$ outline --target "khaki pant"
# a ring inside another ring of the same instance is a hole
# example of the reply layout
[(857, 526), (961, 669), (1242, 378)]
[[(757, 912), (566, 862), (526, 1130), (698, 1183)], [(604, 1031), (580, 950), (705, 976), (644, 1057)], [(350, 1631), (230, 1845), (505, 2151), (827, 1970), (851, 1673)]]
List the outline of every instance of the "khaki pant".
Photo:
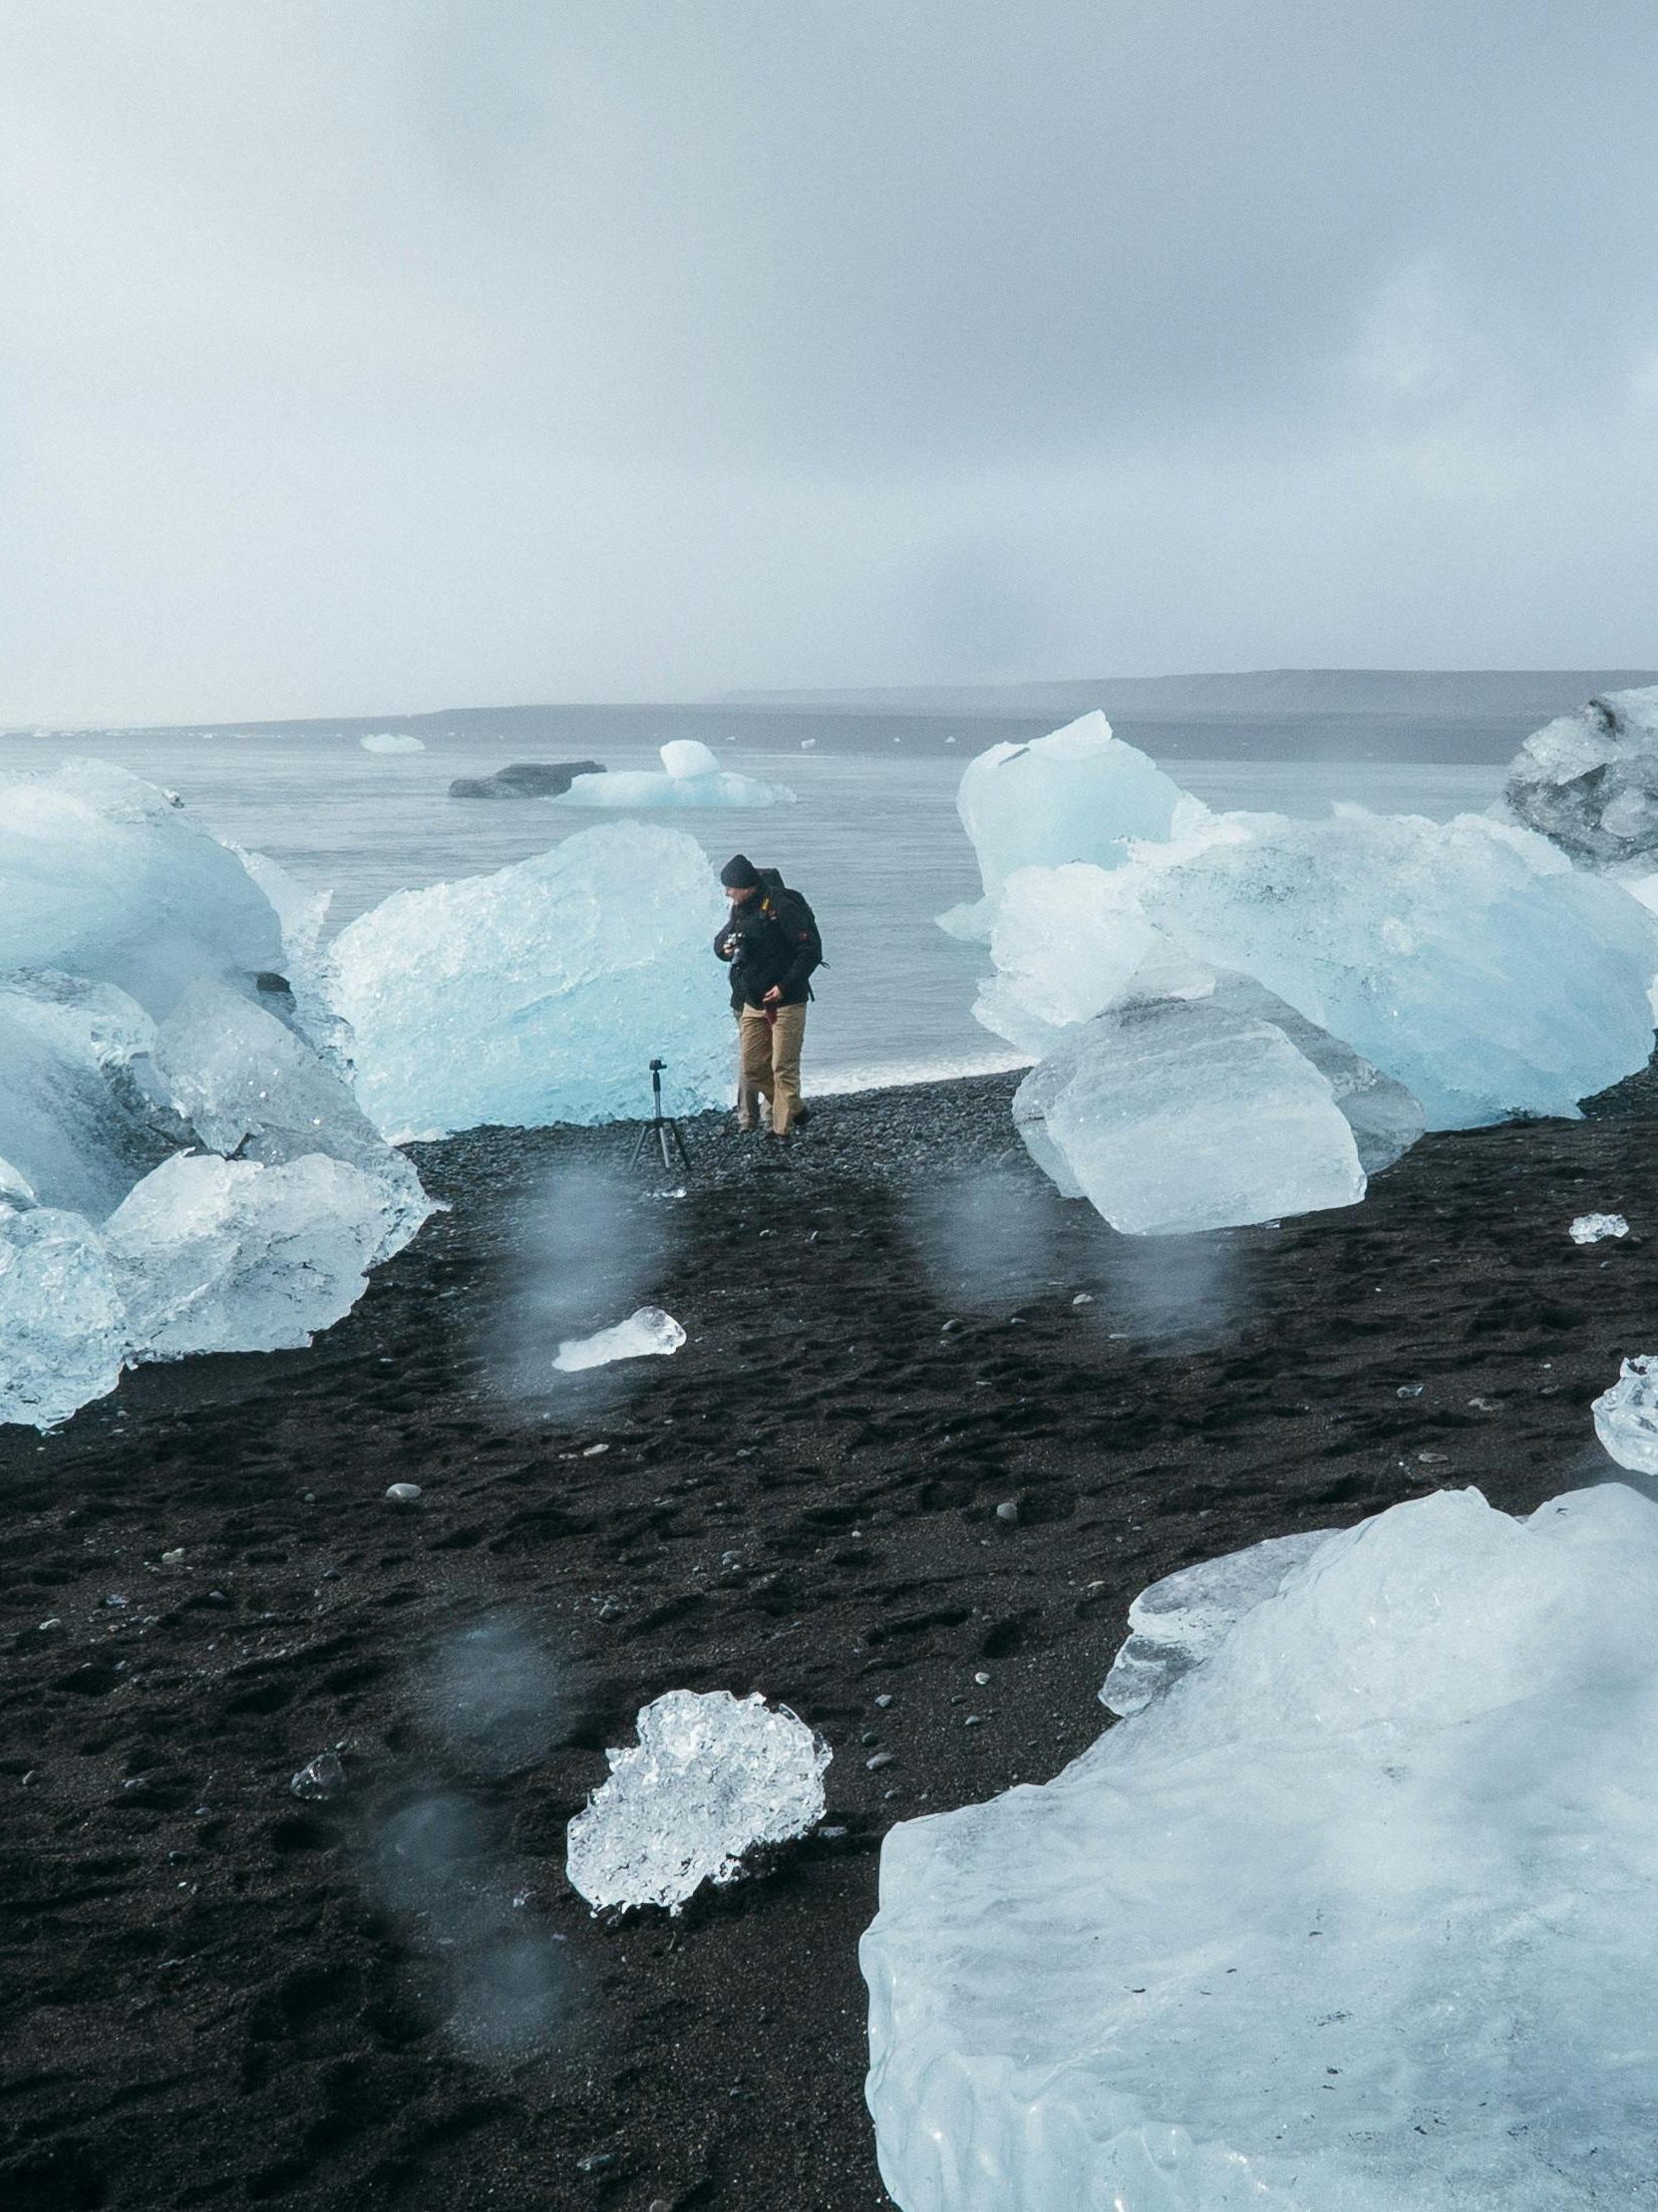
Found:
[(741, 1125), (752, 1126), (757, 1114), (757, 1094), (770, 1102), (773, 1133), (787, 1136), (792, 1120), (801, 1106), (800, 1066), (807, 1010), (805, 1003), (776, 1008), (774, 1021), (761, 1009), (746, 1004), (737, 1018), (739, 1045), (738, 1115)]

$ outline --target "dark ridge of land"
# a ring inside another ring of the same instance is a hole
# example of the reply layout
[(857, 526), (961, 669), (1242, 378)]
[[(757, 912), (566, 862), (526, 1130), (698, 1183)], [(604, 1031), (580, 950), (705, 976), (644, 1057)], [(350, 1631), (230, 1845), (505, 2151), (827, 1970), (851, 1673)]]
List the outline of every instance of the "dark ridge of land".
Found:
[(855, 714), (904, 712), (961, 715), (1073, 716), (1099, 706), (1110, 715), (1163, 718), (1358, 715), (1446, 720), (1535, 717), (1540, 721), (1572, 710), (1597, 693), (1658, 684), (1658, 672), (1637, 670), (1437, 671), (1377, 669), (1283, 669), (1260, 671), (1126, 678), (1103, 677), (1004, 684), (732, 694), (732, 705)]
[[(1428, 1138), (1354, 1209), (1221, 1236), (1136, 1243), (1056, 1197), (1011, 1141), (1004, 1077), (825, 1102), (790, 1154), (696, 1123), (696, 1173), (670, 1185), (629, 1167), (632, 1131), (481, 1131), (418, 1151), (424, 1175), (451, 1206), (310, 1352), (147, 1369), (53, 1436), (0, 1429), (6, 1540), (0, 1672), (0, 2203), (10, 2212), (340, 2207), (873, 2212), (884, 2203), (861, 2093), (865, 2015), (855, 1944), (874, 1911), (879, 1840), (890, 1823), (1050, 1776), (1107, 1725), (1096, 1696), (1138, 1590), (1181, 1565), (1296, 1528), (1338, 1525), (1442, 1485), (1475, 1482), (1510, 1510), (1610, 1474), (1587, 1411), (1658, 1312), (1651, 1081), (1624, 1085), (1597, 1115)], [(563, 1878), (564, 1832), (644, 1702), (672, 1687), (766, 1691), (830, 1739), (829, 1830), (683, 1916), (596, 1923)], [(689, 1331), (679, 1354), (551, 1384), (547, 1350), (652, 1299)], [(1585, 1210), (1626, 1211), (1629, 1241), (1575, 1248), (1565, 1224)], [(302, 1802), (289, 1776), (340, 1745), (344, 1792)], [(414, 1508), (384, 1499), (394, 1479), (423, 1485)]]

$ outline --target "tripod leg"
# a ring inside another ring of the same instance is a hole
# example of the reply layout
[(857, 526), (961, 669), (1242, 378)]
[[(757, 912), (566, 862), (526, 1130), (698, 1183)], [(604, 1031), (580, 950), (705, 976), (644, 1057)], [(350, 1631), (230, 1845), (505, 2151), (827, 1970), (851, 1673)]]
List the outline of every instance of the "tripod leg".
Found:
[(688, 1149), (677, 1121), (671, 1119), (667, 1124), (682, 1165), (687, 1172), (692, 1168)]

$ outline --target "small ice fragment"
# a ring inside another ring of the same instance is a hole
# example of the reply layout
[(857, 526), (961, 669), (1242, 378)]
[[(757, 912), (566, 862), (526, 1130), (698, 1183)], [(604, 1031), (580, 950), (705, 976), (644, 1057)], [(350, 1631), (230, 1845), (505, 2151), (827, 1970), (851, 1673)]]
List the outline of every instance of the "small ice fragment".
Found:
[(642, 1307), (624, 1321), (585, 1339), (562, 1341), (552, 1364), (558, 1372), (571, 1373), (637, 1357), (672, 1355), (686, 1342), (686, 1333), (679, 1323), (658, 1306)]
[(425, 742), (411, 733), (369, 733), (359, 739), (360, 748), (371, 754), (385, 756), (416, 755), (424, 753), (426, 748)]
[(823, 1775), (832, 1755), (827, 1743), (787, 1708), (772, 1709), (757, 1692), (740, 1701), (725, 1690), (702, 1694), (681, 1690), (667, 1693), (638, 1713), (638, 1745), (606, 1752), (611, 1774), (568, 1827), (567, 1870), (571, 1884), (595, 1910), (657, 1905), (677, 1913), (705, 1880), (724, 1886), (741, 1876), (743, 1856), (752, 1848), (801, 1837), (820, 1821), (825, 1805)]
[(161, 1564), (168, 1566), (180, 1565), (185, 1560), (186, 1552), (185, 1547), (175, 1547), (165, 1551), (161, 1555)]
[(1619, 1381), (1593, 1402), (1592, 1412), (1596, 1433), (1609, 1455), (1625, 1469), (1650, 1475), (1658, 1474), (1658, 1356), (1637, 1356), (1623, 1360)]
[(1424, 1394), (1424, 1386), (1420, 1384), (1400, 1385), (1396, 1391), (1396, 1396), (1402, 1400), (1413, 1400), (1421, 1398)]
[(388, 1500), (401, 1504), (418, 1501), (423, 1493), (420, 1485), (405, 1480), (388, 1485), (385, 1495)]
[(345, 1772), (343, 1762), (333, 1750), (324, 1750), (293, 1775), (290, 1781), (290, 1791), (296, 1797), (307, 1800), (326, 1800), (339, 1794), (345, 1786)]
[(1623, 1215), (1597, 1212), (1575, 1217), (1569, 1225), (1569, 1235), (1574, 1243), (1586, 1245), (1608, 1238), (1623, 1238), (1629, 1234), (1629, 1224)]

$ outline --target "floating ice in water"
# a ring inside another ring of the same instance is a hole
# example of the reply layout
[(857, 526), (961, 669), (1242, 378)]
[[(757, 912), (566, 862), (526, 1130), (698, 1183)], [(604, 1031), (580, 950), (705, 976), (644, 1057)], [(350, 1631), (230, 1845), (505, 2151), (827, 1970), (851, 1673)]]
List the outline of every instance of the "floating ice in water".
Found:
[(1078, 1029), (1022, 1083), (1014, 1103), (1014, 1119), (1033, 1155), (1067, 1196), (1085, 1195), (1114, 1227), (1131, 1234), (1170, 1234), (1222, 1228), (1359, 1202), (1367, 1187), (1351, 1129), (1328, 1080), (1273, 1024), (1230, 1011), (1211, 998), (1154, 1000), (1099, 1017)]
[[(1028, 818), (996, 830), (998, 852), (1017, 838), (1032, 876), (1010, 872), (988, 906), (998, 977), (980, 1002), (988, 1026), (1010, 1036), (1014, 1015), (1050, 1037), (1058, 1023), (1109, 1010), (1146, 954), (1148, 929), (1169, 956), (1245, 973), (1416, 1096), (1431, 1129), (1475, 1125), (1519, 1112), (1575, 1114), (1578, 1101), (1645, 1065), (1653, 1043), (1647, 988), (1658, 965), (1658, 924), (1621, 888), (1573, 869), (1546, 840), (1512, 824), (1467, 814), (1445, 823), (1340, 805), (1326, 821), (1258, 814), (1212, 815), (1189, 800), (1169, 808), (1168, 834), (1139, 840), (1111, 865), (1073, 863), (1076, 839), (1051, 820), (1052, 790), (1034, 795)], [(980, 768), (1005, 748), (968, 766), (963, 800)]]
[(828, 1744), (788, 1709), (772, 1710), (758, 1693), (741, 1700), (724, 1691), (701, 1694), (681, 1690), (667, 1693), (639, 1712), (637, 1746), (607, 1751), (611, 1774), (567, 1828), (567, 1870), (571, 1884), (594, 1909), (656, 1905), (678, 1912), (705, 1880), (721, 1886), (739, 1878), (747, 1851), (804, 1835), (822, 1818), (825, 1802), (823, 1775), (832, 1757)]
[(584, 1339), (562, 1341), (551, 1365), (560, 1372), (571, 1373), (639, 1357), (674, 1354), (686, 1341), (686, 1332), (676, 1320), (659, 1307), (647, 1306), (637, 1309), (628, 1319)]
[(1116, 1656), (1100, 1694), (1101, 1702), (1117, 1715), (1125, 1717), (1144, 1708), (1191, 1670), (1213, 1656), (1242, 1615), (1277, 1591), (1287, 1575), (1320, 1548), (1336, 1532), (1321, 1528), (1267, 1540), (1178, 1571), (1151, 1585), (1131, 1603), (1128, 1616), (1130, 1635)]
[(423, 754), (427, 749), (425, 742), (418, 737), (407, 733), (370, 733), (359, 738), (359, 745), (366, 752), (377, 755), (390, 756)]
[(1515, 818), (1549, 838), (1576, 861), (1591, 868), (1641, 862), (1650, 868), (1658, 857), (1658, 686), (1605, 694), (1568, 716), (1557, 718), (1527, 739), (1509, 768), (1502, 802)]
[(46, 968), (118, 987), (156, 1019), (165, 1016), (189, 982), (204, 976), (229, 980), (282, 969), (283, 945), (277, 914), (234, 850), (214, 838), (163, 792), (124, 771), (96, 761), (67, 761), (55, 769), (0, 773), (0, 971)]
[(176, 1154), (138, 1184), (104, 1226), (104, 1242), (135, 1359), (152, 1361), (207, 1352), (264, 1352), (302, 1347), (348, 1312), (361, 1294), (385, 1233), (384, 1192), (380, 1182), (342, 1161), (318, 1155), (275, 1166), (202, 1154)]
[(348, 1162), (372, 1178), (383, 1192), (383, 1228), (373, 1257), (378, 1262), (404, 1247), (434, 1210), (408, 1157), (387, 1144), (357, 1103), (347, 1085), (298, 1037), (262, 1009), (218, 985), (196, 984), (188, 990), (157, 1034), (154, 1063), (176, 1108), (213, 1151), (276, 1166), (321, 1153)]
[(1569, 1225), (1569, 1235), (1576, 1244), (1586, 1245), (1609, 1238), (1623, 1238), (1629, 1234), (1629, 1224), (1622, 1214), (1591, 1213), (1575, 1217)]
[(721, 773), (717, 758), (707, 744), (692, 740), (676, 740), (664, 744), (659, 750), (664, 769), (669, 776), (677, 780), (691, 779)]
[(709, 942), (726, 907), (709, 861), (690, 836), (655, 825), (614, 823), (580, 832), (544, 853), (495, 873), (398, 893), (346, 926), (331, 946), (334, 1006), (353, 1031), (357, 1099), (387, 1134), (436, 1134), (479, 1124), (590, 1123), (641, 1114), (649, 1106), (648, 1061), (664, 1057), (673, 1111), (724, 1105), (730, 1090), (731, 1028), (721, 993), (710, 989)]
[(1636, 1356), (1622, 1360), (1619, 1380), (1592, 1403), (1592, 1413), (1597, 1436), (1608, 1454), (1624, 1468), (1648, 1475), (1658, 1475), (1658, 1356)]
[(1044, 1787), (1020, 1786), (986, 1804), (897, 1825), (882, 1845), (879, 1914), (861, 1946), (871, 1996), (869, 2095), (883, 2179), (906, 2212), (1576, 2212), (1649, 2203), (1658, 2095), (1651, 2062), (1651, 2000), (1658, 1941), (1658, 1509), (1619, 1483), (1566, 1495), (1517, 1522), (1466, 1490), (1404, 1504), (1322, 1544), (1237, 1617), (1206, 1656)]
[(663, 773), (634, 771), (578, 776), (552, 803), (568, 806), (638, 809), (661, 807), (717, 808), (762, 807), (795, 802), (794, 790), (721, 769), (715, 755), (701, 741), (677, 740), (660, 747)]
[(127, 1343), (126, 1319), (103, 1244), (94, 1228), (78, 1214), (48, 1207), (28, 1210), (0, 1202), (0, 1423), (24, 1423), (46, 1429), (69, 1418), (79, 1407), (116, 1389)]

